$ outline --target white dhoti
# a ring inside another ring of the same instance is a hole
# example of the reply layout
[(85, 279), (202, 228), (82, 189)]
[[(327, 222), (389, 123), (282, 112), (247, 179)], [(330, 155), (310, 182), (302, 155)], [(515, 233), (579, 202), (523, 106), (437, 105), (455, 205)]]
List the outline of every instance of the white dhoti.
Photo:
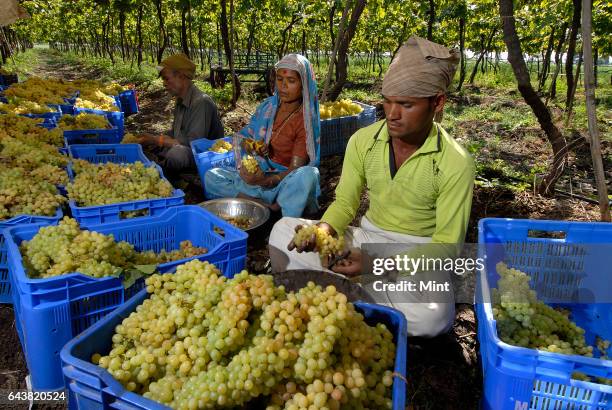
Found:
[[(402, 292), (391, 292), (379, 291), (372, 295), (379, 303), (395, 308), (404, 314), (408, 323), (408, 332), (410, 336), (432, 337), (447, 332), (451, 327), (454, 321), (455, 314), (453, 294), (452, 290), (444, 294), (442, 302), (438, 293), (434, 297), (426, 291)], [(307, 252), (299, 253), (294, 250), (290, 251), (286, 248), (294, 235), (296, 226), (300, 224), (311, 224), (317, 222), (305, 219), (284, 217), (275, 224), (271, 232), (269, 240), (269, 250), (273, 272), (301, 269), (330, 271), (323, 267), (318, 254), (313, 252)], [(360, 248), (364, 244), (420, 244), (432, 242), (430, 237), (420, 237), (382, 230), (374, 225), (364, 216), (361, 220), (360, 228), (348, 227), (345, 233), (345, 243), (350, 247)], [(426, 272), (427, 280), (434, 280), (438, 283), (451, 283), (450, 275), (446, 272), (436, 272)], [(389, 246), (389, 254), (371, 255), (377, 257), (394, 257), (397, 253), (397, 247)], [(371, 292), (371, 288), (365, 288)]]

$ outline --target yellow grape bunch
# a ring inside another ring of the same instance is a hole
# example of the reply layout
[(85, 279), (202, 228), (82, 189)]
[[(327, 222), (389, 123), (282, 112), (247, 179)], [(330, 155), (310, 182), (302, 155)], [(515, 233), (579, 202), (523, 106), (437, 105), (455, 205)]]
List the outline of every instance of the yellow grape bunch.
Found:
[(26, 143), (38, 143), (36, 142), (46, 143), (58, 147), (64, 147), (63, 131), (56, 129), (49, 130), (38, 125), (43, 122), (43, 119), (33, 119), (13, 114), (7, 114), (5, 115), (0, 115), (0, 128), (3, 132), (0, 136), (0, 143), (3, 138), (7, 137), (11, 137)]
[(264, 141), (262, 140), (256, 140), (248, 138), (244, 138), (242, 143), (245, 150), (249, 153), (254, 153), (259, 155), (263, 155), (264, 149), (266, 145)]
[(327, 103), (322, 103), (319, 108), (320, 114), (320, 119), (327, 119), (339, 117), (356, 115), (362, 112), (363, 108), (359, 105), (347, 99), (343, 99), (338, 101)]
[(106, 235), (98, 232), (81, 229), (76, 219), (65, 217), (56, 225), (42, 227), (30, 241), (23, 241), (20, 247), (28, 276), (32, 278), (47, 278), (77, 272), (97, 278), (119, 275), (123, 270), (132, 268), (136, 265), (151, 264), (161, 264), (208, 253), (207, 248), (196, 247), (188, 240), (181, 242), (179, 249), (168, 251), (163, 249), (158, 253), (151, 251), (138, 252), (131, 243), (123, 241), (117, 241), (112, 234)]
[(219, 139), (214, 143), (210, 149), (210, 151), (217, 153), (226, 153), (231, 151), (233, 147), (232, 148), (232, 144), (222, 139)]
[[(270, 275), (250, 275), (246, 270), (227, 280), (215, 266), (197, 259), (179, 266), (174, 274), (155, 274), (145, 279), (146, 289), (150, 296), (115, 328), (110, 351), (92, 354), (91, 361), (107, 371), (127, 389), (175, 409), (260, 408), (270, 410), (293, 409), (392, 409), (393, 368), (396, 348), (391, 331), (382, 323), (370, 327), (345, 295), (332, 286), (324, 288), (311, 283), (295, 292), (287, 292), (282, 286), (276, 287)], [(256, 407), (246, 405), (255, 398), (259, 398)]]
[(256, 159), (252, 156), (248, 155), (242, 158), (242, 165), (249, 173), (253, 174), (257, 173), (260, 169), (259, 164)]
[(63, 115), (58, 123), (58, 128), (65, 130), (77, 130), (110, 129), (111, 126), (106, 117), (102, 115), (82, 113), (75, 116), (69, 115)]
[(304, 227), (296, 232), (293, 238), (293, 241), (298, 247), (306, 245), (313, 235), (315, 236), (315, 251), (322, 256), (336, 255), (342, 252), (344, 248), (344, 237), (336, 238), (333, 236), (326, 230), (316, 225), (310, 225)]

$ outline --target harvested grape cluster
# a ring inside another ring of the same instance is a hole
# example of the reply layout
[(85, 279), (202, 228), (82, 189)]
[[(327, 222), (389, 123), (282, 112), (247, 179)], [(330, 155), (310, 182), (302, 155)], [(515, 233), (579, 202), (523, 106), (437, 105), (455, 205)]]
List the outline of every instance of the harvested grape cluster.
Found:
[(530, 277), (516, 269), (509, 268), (503, 263), (499, 263), (496, 268), (500, 276), (497, 289), (493, 289), (494, 313), (500, 337), (503, 341), (515, 345), (560, 353), (592, 356), (593, 348), (587, 345), (584, 338), (584, 329), (580, 328), (569, 319), (568, 313), (555, 310), (537, 299), (537, 295), (529, 286)]
[(40, 126), (44, 119), (33, 119), (13, 114), (6, 115), (0, 115), (0, 141), (6, 137), (11, 137), (23, 142), (29, 143), (42, 142), (57, 147), (64, 147), (64, 141), (63, 132), (58, 129), (47, 129)]
[[(530, 277), (519, 270), (510, 268), (505, 263), (501, 262), (495, 266), (500, 277), (497, 288), (492, 289), (493, 314), (497, 324), (497, 330), (501, 340), (512, 345), (565, 354), (575, 354), (593, 358), (594, 348), (586, 343), (585, 336), (585, 330), (575, 324), (570, 318), (570, 312), (565, 310), (556, 310), (537, 299), (537, 293), (529, 287)], [(581, 372), (576, 371), (571, 374), (573, 379), (612, 385), (612, 380), (600, 377), (593, 378)], [(610, 341), (597, 337), (596, 342), (599, 357), (603, 360), (607, 360)]]
[(65, 104), (64, 97), (69, 97), (75, 93), (78, 89), (73, 84), (67, 81), (52, 79), (45, 79), (37, 77), (31, 77), (24, 81), (13, 84), (4, 91), (4, 95), (11, 101), (30, 101), (45, 106), (48, 104)]
[(42, 104), (32, 101), (17, 98), (8, 99), (8, 103), (0, 103), (0, 112), (4, 113), (19, 114), (42, 114), (54, 112), (57, 112), (57, 109), (53, 108), (46, 104)]
[(118, 276), (124, 269), (128, 269), (138, 264), (157, 264), (169, 262), (207, 253), (206, 248), (194, 247), (190, 241), (183, 241), (180, 245), (180, 249), (169, 251), (163, 250), (157, 254), (151, 251), (141, 252), (136, 251), (130, 243), (124, 241), (116, 242), (113, 235), (107, 235), (93, 231), (81, 230), (77, 221), (65, 216), (57, 225), (42, 227), (31, 240), (22, 242), (20, 246), (28, 276), (32, 278), (47, 278), (73, 272), (79, 272), (93, 277)]
[(391, 408), (391, 391), (395, 350), (391, 332), (382, 324), (370, 327), (346, 297), (331, 286), (324, 289), (311, 283), (297, 292), (286, 292), (283, 287), (275, 287), (270, 276), (253, 276), (244, 271), (229, 280), (221, 276), (219, 270), (207, 262), (192, 261), (178, 267), (175, 274), (154, 275), (146, 279), (147, 292), (152, 294), (115, 328), (112, 347), (108, 355), (93, 354), (92, 361), (110, 372), (125, 388), (177, 409), (230, 408), (243, 405), (256, 397), (267, 397), (267, 410), (294, 409), (378, 409)]
[(180, 242), (179, 249), (168, 251), (163, 249), (158, 253), (151, 251), (140, 252), (137, 256), (137, 260), (138, 264), (160, 264), (200, 255), (208, 253), (207, 248), (194, 246), (189, 240)]
[(59, 206), (65, 202), (65, 198), (59, 194), (55, 185), (36, 176), (21, 168), (5, 167), (0, 167), (0, 220), (11, 218), (20, 214), (47, 216), (54, 216)]
[(67, 187), (69, 198), (76, 201), (79, 206), (86, 206), (103, 205), (123, 202), (173, 196), (173, 186), (166, 180), (161, 178), (159, 171), (156, 167), (148, 167), (139, 161), (132, 164), (116, 164), (112, 163), (96, 164), (91, 164), (84, 161), (73, 162), (73, 168), (76, 173), (76, 177)]
[(5, 163), (8, 162), (15, 166), (20, 166), (30, 170), (45, 164), (60, 167), (65, 167), (68, 163), (68, 158), (64, 155), (60, 154), (56, 148), (43, 142), (33, 141), (24, 142), (10, 137), (0, 138), (0, 157)]
[(73, 98), (77, 95), (75, 106), (81, 108), (96, 109), (108, 111), (120, 111), (113, 96), (129, 89), (117, 83), (105, 83), (93, 80), (84, 80), (68, 81), (53, 79), (46, 79), (35, 77), (31, 77), (25, 81), (11, 85), (4, 93), (10, 104), (0, 104), (0, 111), (11, 112), (18, 114), (25, 113), (42, 113), (56, 111), (47, 104), (66, 104), (65, 98)]
[(80, 93), (79, 98), (76, 99), (75, 107), (94, 109), (108, 111), (119, 111), (114, 96), (130, 88), (121, 85), (115, 82), (109, 83), (105, 83), (95, 80), (77, 80), (72, 84), (79, 89)]
[(303, 247), (310, 241), (314, 240), (315, 246), (314, 251), (318, 253), (322, 256), (327, 256), (340, 254), (344, 248), (344, 238), (342, 237), (337, 238), (332, 235), (326, 230), (316, 225), (311, 225), (303, 227), (294, 234), (293, 241), (297, 247)]
[(232, 144), (222, 139), (221, 139), (219, 140), (218, 140), (211, 146), (210, 151), (217, 153), (226, 153), (232, 150)]
[(362, 112), (363, 108), (358, 104), (346, 99), (341, 99), (343, 100), (333, 102), (325, 103), (320, 104), (319, 110), (321, 119), (327, 119), (346, 116), (356, 115)]
[(242, 165), (249, 173), (253, 174), (257, 173), (260, 169), (258, 161), (252, 156), (250, 155), (246, 155), (242, 160)]
[(111, 126), (105, 116), (94, 114), (81, 113), (75, 116), (71, 115), (66, 115), (62, 116), (58, 123), (58, 128), (65, 130), (87, 130), (110, 129)]

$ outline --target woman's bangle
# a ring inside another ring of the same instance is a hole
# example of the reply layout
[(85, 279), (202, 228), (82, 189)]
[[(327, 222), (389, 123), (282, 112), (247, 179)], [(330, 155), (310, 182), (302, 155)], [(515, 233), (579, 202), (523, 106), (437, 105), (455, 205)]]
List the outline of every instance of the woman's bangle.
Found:
[(159, 147), (163, 147), (163, 137), (161, 134), (158, 138), (158, 145)]

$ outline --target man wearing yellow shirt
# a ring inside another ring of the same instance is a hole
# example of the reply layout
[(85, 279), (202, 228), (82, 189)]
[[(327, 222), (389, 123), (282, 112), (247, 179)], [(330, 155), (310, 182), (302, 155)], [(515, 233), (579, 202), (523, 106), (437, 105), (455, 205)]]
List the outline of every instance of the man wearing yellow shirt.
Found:
[[(457, 53), (445, 47), (418, 37), (411, 37), (400, 49), (384, 78), (382, 91), (385, 119), (355, 133), (348, 142), (335, 200), (326, 211), (318, 225), (334, 235), (343, 235), (351, 251), (348, 258), (332, 267), (333, 271), (351, 276), (370, 270), (372, 255), (367, 255), (359, 248), (366, 244), (388, 244), (386, 257), (401, 253), (416, 257), (428, 243), (439, 244), (429, 250), (438, 257), (453, 256), (458, 246), (463, 243), (470, 214), (474, 176), (474, 165), (470, 156), (434, 119), (436, 114), (442, 112), (446, 101), (445, 93), (452, 80), (458, 61)], [(385, 299), (381, 301), (401, 310), (407, 318), (409, 334), (416, 336), (434, 336), (449, 330), (454, 318), (454, 302), (452, 292), (441, 301), (428, 298), (427, 292), (387, 292)], [(291, 239), (295, 230), (312, 221), (294, 218), (282, 218), (274, 227), (270, 236), (270, 253), (273, 271), (296, 269), (324, 269), (318, 255), (305, 249), (296, 249)], [(369, 207), (358, 228), (348, 226), (354, 218), (359, 207), (361, 194), (364, 188), (368, 189)], [(440, 281), (451, 281), (446, 272), (425, 272), (428, 278)], [(397, 252), (405, 243), (404, 252)]]

